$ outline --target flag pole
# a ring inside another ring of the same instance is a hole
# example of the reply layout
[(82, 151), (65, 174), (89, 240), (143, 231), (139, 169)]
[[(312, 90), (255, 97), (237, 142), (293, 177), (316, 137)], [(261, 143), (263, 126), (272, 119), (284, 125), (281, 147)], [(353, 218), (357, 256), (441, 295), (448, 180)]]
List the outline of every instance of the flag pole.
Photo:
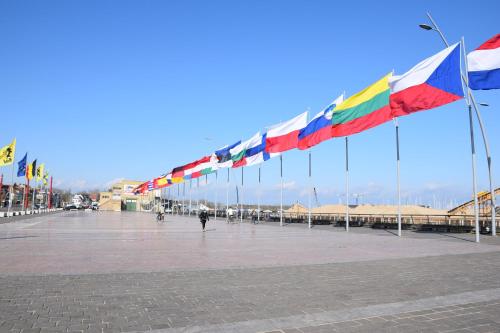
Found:
[(182, 216), (186, 215), (185, 214), (184, 203), (185, 205), (185, 182), (183, 182), (183, 187), (182, 202)]
[(258, 183), (259, 185), (257, 197), (258, 201), (257, 214), (257, 219), (259, 223), (260, 221), (260, 200), (261, 182), (261, 164), (259, 164), (258, 173)]
[(200, 198), (199, 181), (199, 176), (197, 179), (197, 212), (199, 216), (200, 204)]
[(280, 225), (282, 228), (283, 224), (283, 169), (282, 156), (280, 153)]
[(49, 209), (53, 208), (52, 207), (52, 199), (53, 183), (53, 178), (51, 175), (50, 181), (49, 198)]
[(242, 224), (243, 220), (243, 196), (244, 178), (244, 167), (241, 167), (241, 197), (240, 208), (241, 212), (240, 217), (240, 221)]
[(11, 180), (11, 186), (9, 192), (9, 204), (8, 209), (7, 216), (9, 216), (10, 211), (12, 208), (12, 197), (14, 194), (14, 164), (15, 158), (14, 155), (12, 161)]
[(218, 193), (217, 189), (218, 179), (218, 173), (216, 169), (215, 172), (215, 195), (214, 212), (214, 220), (217, 220), (217, 209)]
[(346, 222), (345, 226), (347, 233), (349, 230), (349, 174), (348, 145), (348, 138), (346, 135), (345, 140), (345, 157), (346, 177)]
[(227, 176), (226, 193), (226, 222), (230, 221), (229, 220), (228, 214), (229, 204), (229, 171), (229, 167), (227, 170)]
[(207, 203), (208, 197), (208, 193), (207, 195), (208, 189), (207, 191), (208, 181), (208, 176), (206, 173), (205, 178), (205, 187), (204, 192), (205, 202), (205, 206), (209, 207), (208, 206), (208, 201)]
[(399, 139), (399, 129), (398, 118), (394, 118), (395, 129), (396, 133), (396, 146), (397, 168), (397, 198), (398, 202), (397, 209), (397, 214), (398, 232), (398, 236), (401, 237), (401, 200), (400, 179), (400, 160)]
[[(496, 235), (496, 213), (495, 194), (493, 189), (493, 185), (491, 169), (491, 157), (485, 128), (484, 128), (481, 115), (476, 103), (475, 98), (470, 89), (468, 83), (468, 71), (466, 67), (466, 75), (461, 74), (462, 81), (467, 88), (466, 101), (468, 109), (470, 109), (472, 104), (474, 108), (480, 127), (487, 157), (488, 172), (490, 187), (491, 202), (492, 210), (491, 214), (492, 222), (492, 236), (494, 229)], [(433, 26), (433, 30), (438, 32), (444, 44), (449, 48), (449, 44), (444, 35), (430, 14), (431, 13), (426, 13)], [(476, 218), (476, 225), (479, 226), (478, 208), (476, 204), (477, 200), (477, 194), (474, 193), (475, 204), (474, 206)], [(473, 161), (473, 188), (475, 188), (475, 149), (472, 157)], [(464, 44), (462, 39), (462, 46), (464, 54), (466, 66), (467, 66), (467, 57), (466, 57)], [(477, 229), (476, 232), (476, 242), (479, 242), (479, 234)], [(473, 137), (471, 137), (471, 148), (474, 146)], [(472, 133), (472, 126), (471, 131)]]
[(189, 196), (189, 216), (191, 215), (192, 205), (192, 179), (190, 179)]
[[(479, 214), (477, 193), (476, 162), (476, 157), (474, 137), (474, 132), (472, 112), (471, 97), (470, 99), (471, 94), (470, 89), (468, 83), (468, 66), (467, 57), (465, 52), (464, 37), (461, 37), (461, 48), (464, 56), (465, 66), (465, 85), (467, 89), (466, 100), (468, 111), (469, 121), (470, 135), (471, 151), (472, 163), (473, 187), (474, 205), (475, 227), (475, 240), (478, 244), (480, 241), (480, 233)], [(492, 198), (494, 194), (493, 191), (491, 194)]]
[(311, 194), (312, 188), (311, 169), (311, 149), (309, 149), (308, 157), (309, 177), (309, 182), (308, 201), (308, 227), (310, 228), (312, 227), (311, 222)]

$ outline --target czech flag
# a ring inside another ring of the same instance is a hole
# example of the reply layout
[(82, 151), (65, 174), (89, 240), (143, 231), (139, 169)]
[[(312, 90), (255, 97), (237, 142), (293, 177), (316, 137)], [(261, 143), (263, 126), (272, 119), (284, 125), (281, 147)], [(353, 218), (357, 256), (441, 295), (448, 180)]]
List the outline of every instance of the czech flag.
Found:
[(474, 90), (479, 90), (500, 89), (500, 34), (498, 34), (487, 41), (475, 50), (471, 52), (467, 55), (468, 65), (469, 87)]
[(389, 79), (389, 83), (391, 91), (390, 100), (390, 106), (392, 114), (394, 117), (407, 115), (419, 111), (430, 109), (453, 102), (464, 97), (461, 80), (460, 63), (460, 44), (458, 43), (445, 49), (433, 56), (424, 60), (402, 75), (397, 75), (393, 76)]

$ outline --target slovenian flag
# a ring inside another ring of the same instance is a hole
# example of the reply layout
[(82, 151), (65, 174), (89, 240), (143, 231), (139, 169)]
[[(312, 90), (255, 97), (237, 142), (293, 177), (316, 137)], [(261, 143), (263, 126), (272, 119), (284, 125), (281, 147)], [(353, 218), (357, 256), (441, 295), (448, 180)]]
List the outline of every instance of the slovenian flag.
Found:
[(389, 80), (391, 90), (390, 101), (391, 112), (394, 117), (407, 115), (419, 111), (430, 109), (456, 101), (464, 96), (461, 80), (460, 63), (460, 44), (458, 43), (445, 49), (431, 57), (424, 60), (404, 74), (392, 77)]
[(469, 79), (469, 85), (472, 90), (479, 90), (500, 89), (500, 33), (491, 38), (475, 50), (471, 52), (467, 55)]
[(300, 130), (306, 127), (307, 123), (307, 112), (305, 112), (288, 121), (270, 127), (267, 132), (266, 140), (266, 144), (265, 151), (269, 153), (278, 153), (286, 151), (298, 147), (298, 137)]
[(307, 125), (306, 127), (300, 130), (298, 138), (298, 148), (302, 150), (307, 149), (320, 143), (331, 138), (332, 117), (333, 111), (337, 105), (339, 105), (343, 102), (344, 96), (342, 95), (336, 99), (322, 111), (315, 116)]

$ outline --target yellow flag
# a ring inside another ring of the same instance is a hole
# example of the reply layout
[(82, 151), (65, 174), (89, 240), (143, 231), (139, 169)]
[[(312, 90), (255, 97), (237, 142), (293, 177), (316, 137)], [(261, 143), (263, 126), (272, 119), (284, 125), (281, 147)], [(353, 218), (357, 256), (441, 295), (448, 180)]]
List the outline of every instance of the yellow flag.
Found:
[(36, 180), (39, 181), (43, 179), (44, 169), (44, 163), (40, 164), (36, 171)]
[(0, 149), (0, 166), (3, 166), (11, 164), (14, 162), (15, 149), (16, 143), (16, 139), (14, 139), (11, 144), (8, 145), (1, 148)]
[(33, 178), (32, 173), (32, 163), (31, 163), (27, 165), (26, 172), (26, 178), (30, 180)]

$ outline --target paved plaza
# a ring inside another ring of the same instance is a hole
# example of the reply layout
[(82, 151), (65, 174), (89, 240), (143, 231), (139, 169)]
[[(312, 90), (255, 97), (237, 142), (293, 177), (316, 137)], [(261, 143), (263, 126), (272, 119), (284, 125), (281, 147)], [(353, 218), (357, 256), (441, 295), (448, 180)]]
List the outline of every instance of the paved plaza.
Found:
[(227, 224), (224, 220), (210, 221), (206, 232), (202, 232), (200, 224), (194, 217), (168, 216), (165, 223), (157, 224), (150, 213), (63, 212), (0, 224), (0, 332), (284, 332), (288, 333), (325, 332), (500, 332), (500, 239), (483, 235), (481, 244), (474, 244), (472, 235), (404, 232), (400, 239), (388, 231), (354, 227), (348, 234), (341, 228), (322, 226), (309, 229), (304, 225), (288, 225), (280, 228), (278, 223), (241, 223)]

